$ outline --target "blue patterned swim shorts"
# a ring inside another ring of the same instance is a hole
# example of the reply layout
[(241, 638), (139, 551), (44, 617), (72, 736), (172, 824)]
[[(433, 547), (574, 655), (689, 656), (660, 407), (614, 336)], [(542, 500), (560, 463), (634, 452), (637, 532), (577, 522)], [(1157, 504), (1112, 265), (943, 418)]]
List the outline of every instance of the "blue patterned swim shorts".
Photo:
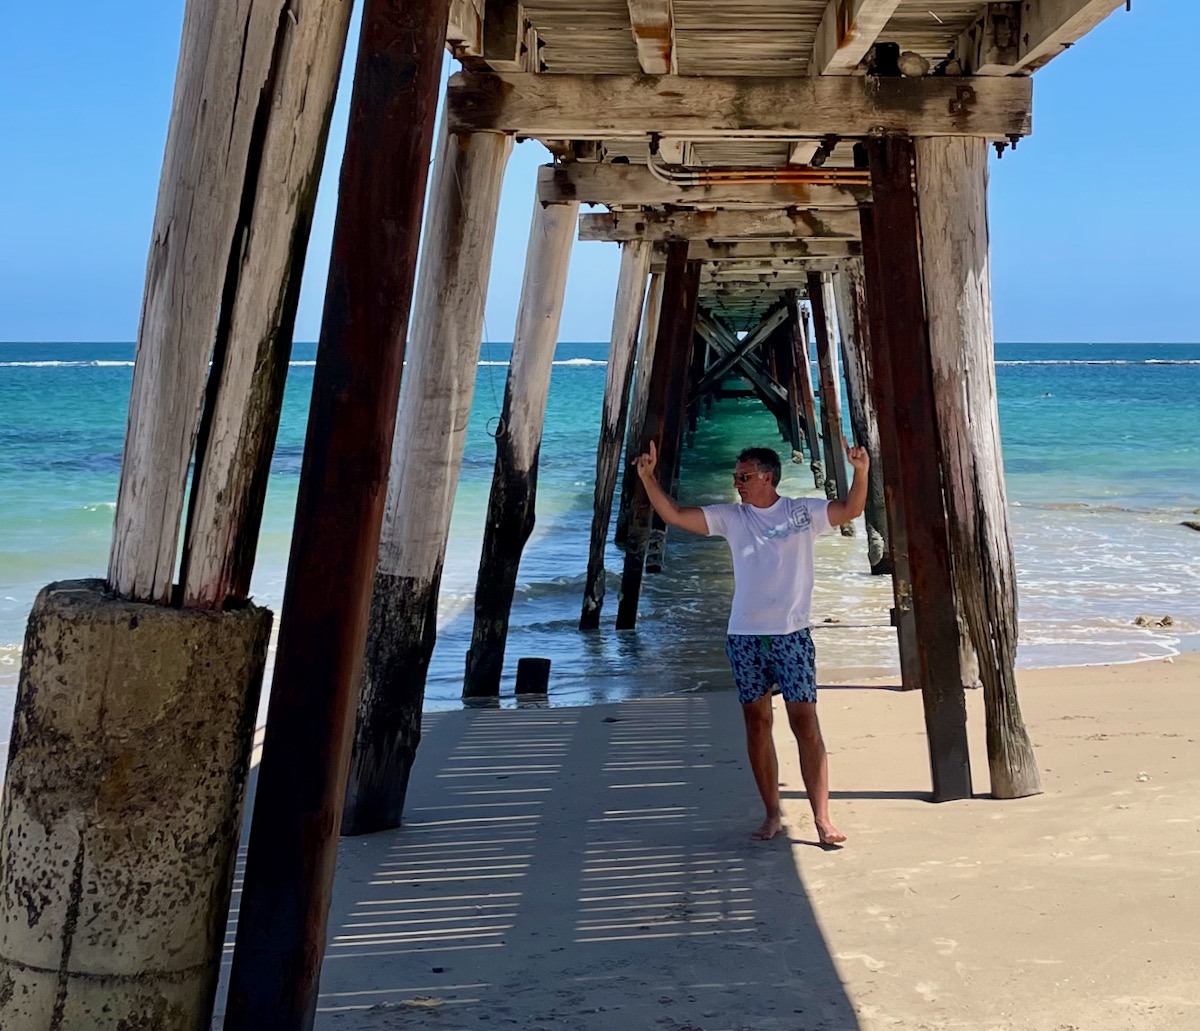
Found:
[(740, 702), (745, 705), (756, 701), (778, 684), (786, 702), (816, 702), (815, 650), (809, 629), (802, 629), (786, 635), (728, 635), (726, 646)]

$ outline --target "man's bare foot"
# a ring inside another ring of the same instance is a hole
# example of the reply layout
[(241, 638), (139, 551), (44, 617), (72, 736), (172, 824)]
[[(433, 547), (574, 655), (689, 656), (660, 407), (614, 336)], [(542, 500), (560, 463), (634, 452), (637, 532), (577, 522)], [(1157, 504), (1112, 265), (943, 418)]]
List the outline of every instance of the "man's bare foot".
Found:
[(770, 840), (782, 831), (782, 824), (780, 815), (775, 815), (767, 817), (759, 828), (751, 834), (751, 839), (764, 841)]
[(825, 847), (836, 847), (841, 845), (847, 840), (845, 835), (830, 823), (816, 824), (820, 844)]

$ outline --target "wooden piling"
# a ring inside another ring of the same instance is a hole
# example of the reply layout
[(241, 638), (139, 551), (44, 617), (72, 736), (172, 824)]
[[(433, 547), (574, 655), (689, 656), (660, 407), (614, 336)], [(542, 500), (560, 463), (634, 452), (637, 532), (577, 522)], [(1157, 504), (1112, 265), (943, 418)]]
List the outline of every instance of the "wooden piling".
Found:
[(970, 136), (920, 139), (915, 148), (922, 262), (942, 472), (946, 495), (955, 584), (983, 682), (992, 795), (1002, 798), (1022, 797), (1042, 791), (1036, 759), (1021, 717), (1014, 669), (1018, 629), (1015, 567), (1008, 524), (995, 384), (987, 212), (987, 142)]
[(953, 578), (950, 563), (948, 532), (937, 455), (938, 442), (914, 184), (914, 145), (910, 137), (891, 136), (867, 140), (863, 145), (871, 173), (872, 201), (869, 219), (863, 218), (864, 248), (868, 266), (868, 305), (873, 311), (869, 336), (874, 380), (878, 384), (877, 411), (893, 413), (897, 485), (902, 493), (925, 720), (929, 742), (934, 801), (971, 797), (971, 782)]
[(637, 478), (634, 464), (639, 453), (637, 449), (641, 444), (657, 340), (662, 302), (664, 281), (661, 273), (652, 273), (647, 293), (626, 436), (625, 465), (621, 478), (622, 488), (613, 542), (622, 548), (627, 543), (630, 515)]
[(801, 403), (797, 368), (790, 324), (786, 322), (773, 334), (771, 342), (781, 383), (787, 392), (786, 409), (786, 437), (792, 452), (792, 460), (798, 463), (803, 461), (803, 451)]
[(400, 5), (365, 0), (328, 280), (277, 653), (230, 979), (225, 1031), (306, 1031), (313, 1025), (364, 645), (408, 323), (447, 20), (448, 0)]
[[(662, 465), (658, 474), (663, 477), (663, 488), (673, 497), (678, 497), (686, 420), (689, 372), (684, 382), (683, 393), (669, 404), (664, 419), (663, 442), (659, 445), (660, 461), (663, 454), (668, 456), (671, 465)], [(662, 572), (669, 528), (656, 511), (652, 516), (645, 552), (644, 571), (649, 574), (657, 574)]]
[(902, 690), (920, 691), (923, 683), (912, 591), (912, 581), (908, 559), (907, 525), (904, 513), (905, 498), (900, 479), (900, 460), (895, 423), (895, 413), (890, 406), (891, 390), (890, 364), (880, 364), (880, 350), (871, 342), (876, 339), (886, 341), (888, 337), (882, 301), (875, 302), (875, 295), (883, 289), (883, 272), (877, 267), (874, 229), (873, 208), (868, 204), (859, 211), (864, 253), (864, 288), (867, 298), (867, 333), (864, 339), (864, 352), (871, 365), (871, 374), (867, 382), (875, 409), (879, 431), (881, 465), (888, 532), (888, 553), (891, 566), (894, 603), (890, 619), (897, 632)]
[[(658, 475), (669, 477), (674, 468), (676, 439), (672, 441), (670, 429), (679, 420), (673, 405), (681, 405), (695, 318), (700, 273), (699, 264), (687, 261), (688, 243), (684, 241), (668, 243), (661, 312), (657, 333), (656, 356), (650, 380), (645, 419), (641, 431), (638, 454), (644, 453), (653, 439), (658, 449)], [(616, 624), (618, 631), (636, 627), (637, 611), (652, 511), (644, 486), (638, 478), (634, 489)]]
[(856, 445), (867, 448), (871, 463), (868, 472), (868, 490), (864, 520), (866, 525), (869, 563), (873, 575), (889, 574), (892, 570), (887, 541), (888, 531), (878, 425), (869, 387), (871, 372), (870, 356), (864, 338), (869, 331), (863, 269), (861, 259), (848, 261), (844, 269), (833, 275), (834, 296), (837, 307), (850, 422)]
[(580, 623), (580, 630), (598, 630), (606, 587), (604, 558), (629, 406), (629, 395), (635, 368), (634, 357), (646, 292), (652, 245), (645, 241), (630, 241), (623, 245), (608, 357), (600, 436), (597, 448), (596, 473), (588, 566)]
[(824, 488), (825, 475), (820, 455), (820, 433), (816, 413), (815, 394), (811, 372), (811, 363), (806, 328), (796, 291), (790, 289), (785, 295), (788, 314), (788, 325), (791, 333), (806, 442), (809, 451), (810, 467), (816, 488)]
[(319, 0), (288, 19), (278, 0), (251, 3), (237, 9), (208, 0), (190, 0), (187, 13), (148, 265), (108, 573), (109, 586), (124, 598), (165, 604), (171, 601), (188, 473), (199, 432), (181, 583), (186, 606), (220, 609), (227, 600), (247, 598), (290, 347), (302, 268), (350, 13), (348, 4)]
[(685, 427), (685, 445), (689, 450), (695, 447), (695, 434), (698, 428), (700, 410), (704, 395), (700, 393), (699, 386), (707, 367), (708, 341), (701, 334), (694, 332), (691, 359), (687, 381)]
[[(829, 500), (847, 498), (848, 490), (842, 426), (837, 336), (831, 278), (829, 273), (811, 273), (807, 275), (809, 300), (811, 305), (821, 387), (821, 424), (825, 466), (824, 490)], [(856, 533), (852, 522), (839, 527), (843, 536), (852, 536)]]
[[(697, 369), (697, 361), (703, 359), (703, 341), (693, 329), (689, 365), (681, 394), (669, 405), (664, 418), (664, 438), (659, 451), (673, 457), (670, 475), (663, 485), (672, 497), (678, 497), (683, 454), (692, 399), (698, 390), (703, 371)], [(657, 574), (662, 572), (669, 529), (660, 516), (654, 512), (651, 521), (651, 530), (648, 538), (644, 568), (646, 573)], [(664, 475), (667, 470), (664, 466), (659, 475)]]
[(470, 649), (467, 653), (463, 697), (489, 697), (498, 696), (510, 613), (522, 550), (534, 527), (538, 459), (554, 351), (557, 341), (565, 284), (578, 213), (578, 202), (543, 205), (535, 199), (533, 221), (501, 419), (496, 434), (497, 453), (475, 595), (475, 618)]
[(477, 371), (500, 192), (513, 138), (499, 134), (450, 135), (443, 130), (431, 179), (428, 225), (421, 251), (410, 338), (393, 443), (391, 468), (376, 568), (342, 831), (347, 836), (400, 826), (411, 768), (419, 745), (426, 676), (435, 643), (439, 589)]

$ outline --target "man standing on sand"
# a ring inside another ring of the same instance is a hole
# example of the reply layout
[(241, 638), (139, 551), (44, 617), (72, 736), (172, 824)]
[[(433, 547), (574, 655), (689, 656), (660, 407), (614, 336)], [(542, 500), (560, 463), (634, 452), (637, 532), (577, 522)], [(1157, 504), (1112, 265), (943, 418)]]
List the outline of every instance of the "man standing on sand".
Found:
[(830, 821), (827, 755), (816, 712), (815, 653), (809, 630), (813, 574), (814, 538), (861, 515), (865, 506), (869, 458), (865, 447), (845, 448), (855, 474), (846, 500), (781, 497), (777, 491), (782, 472), (777, 454), (769, 448), (750, 448), (739, 454), (732, 478), (742, 503), (681, 508), (660, 486), (655, 475), (658, 451), (651, 441), (649, 453), (640, 456), (635, 464), (652, 506), (665, 523), (696, 534), (726, 537), (734, 560), (734, 594), (726, 646), (744, 715), (750, 764), (767, 816), (751, 837), (768, 841), (782, 830), (777, 758), (772, 735), (772, 686), (779, 684), (798, 749), (802, 775), (821, 845), (838, 846), (847, 839)]

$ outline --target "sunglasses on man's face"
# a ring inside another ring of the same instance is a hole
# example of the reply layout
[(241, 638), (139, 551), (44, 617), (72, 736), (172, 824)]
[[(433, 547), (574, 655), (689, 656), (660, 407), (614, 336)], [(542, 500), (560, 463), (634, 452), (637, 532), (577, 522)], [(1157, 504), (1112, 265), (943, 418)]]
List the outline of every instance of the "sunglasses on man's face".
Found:
[(735, 473), (733, 475), (734, 482), (738, 484), (745, 484), (755, 477), (761, 475), (758, 473)]

